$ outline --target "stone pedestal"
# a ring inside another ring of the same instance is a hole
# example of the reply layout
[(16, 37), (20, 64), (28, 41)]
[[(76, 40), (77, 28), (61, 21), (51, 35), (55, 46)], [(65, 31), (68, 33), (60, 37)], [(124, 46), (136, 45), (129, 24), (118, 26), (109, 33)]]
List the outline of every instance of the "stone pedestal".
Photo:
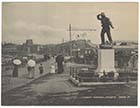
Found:
[(110, 72), (114, 72), (115, 73), (114, 76), (118, 74), (116, 71), (115, 66), (115, 53), (114, 49), (110, 48), (112, 49), (98, 49), (98, 66), (95, 72), (98, 76), (99, 74), (99, 77), (103, 76), (104, 74), (108, 74)]

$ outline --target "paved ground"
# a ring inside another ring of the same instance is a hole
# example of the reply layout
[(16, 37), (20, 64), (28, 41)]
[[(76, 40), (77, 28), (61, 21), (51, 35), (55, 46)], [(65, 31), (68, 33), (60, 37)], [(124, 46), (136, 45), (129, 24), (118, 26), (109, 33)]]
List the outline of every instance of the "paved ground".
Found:
[(72, 84), (68, 79), (69, 79), (69, 71), (67, 67), (66, 66), (65, 71), (63, 74), (50, 74), (43, 76), (40, 78), (22, 87), (14, 89), (5, 93), (2, 93), (2, 105), (136, 105), (137, 93), (137, 88), (136, 84), (129, 85), (123, 86), (113, 86), (109, 87), (105, 86), (91, 87), (77, 87)]
[(34, 80), (35, 79), (40, 78), (38, 77), (43, 76), (49, 73), (50, 71), (50, 63), (51, 61), (50, 60), (46, 62), (41, 62), (43, 65), (44, 69), (44, 73), (42, 74), (39, 73), (39, 65), (38, 63), (35, 67), (35, 77), (34, 79), (30, 79), (28, 76), (27, 66), (19, 68), (18, 71), (18, 77), (12, 77), (12, 73), (13, 71), (12, 69), (5, 71), (6, 70), (2, 70), (2, 92), (7, 92), (7, 91), (12, 89), (26, 84)]

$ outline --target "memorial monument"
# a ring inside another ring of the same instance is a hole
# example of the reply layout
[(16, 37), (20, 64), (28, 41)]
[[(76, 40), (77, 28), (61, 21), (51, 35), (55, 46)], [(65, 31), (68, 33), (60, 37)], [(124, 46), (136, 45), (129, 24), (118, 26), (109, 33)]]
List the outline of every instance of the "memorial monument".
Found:
[[(117, 72), (115, 68), (115, 52), (113, 48), (113, 43), (110, 31), (110, 27), (113, 28), (114, 28), (111, 22), (110, 22), (109, 18), (107, 18), (103, 12), (101, 14), (97, 15), (97, 19), (101, 21), (102, 26), (101, 35), (101, 43), (99, 48), (98, 49), (98, 64), (97, 68), (95, 72), (95, 74), (99, 75), (99, 77), (104, 76), (102, 75), (107, 75), (108, 73), (112, 73), (114, 74), (114, 78), (116, 78), (120, 75)], [(109, 42), (107, 41), (105, 42), (104, 36), (105, 32), (107, 34)]]

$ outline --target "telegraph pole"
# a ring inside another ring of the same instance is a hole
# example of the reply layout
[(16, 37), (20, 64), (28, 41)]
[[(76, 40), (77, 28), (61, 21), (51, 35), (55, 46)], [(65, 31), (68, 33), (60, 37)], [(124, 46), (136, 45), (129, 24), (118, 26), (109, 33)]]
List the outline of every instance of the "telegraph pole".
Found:
[(70, 43), (72, 39), (71, 36), (71, 24), (69, 24), (69, 35)]
[(80, 28), (76, 29), (78, 28), (72, 29), (72, 25), (70, 23), (69, 25), (69, 31), (68, 29), (69, 33), (69, 37), (70, 47), (70, 51), (69, 55), (72, 56), (72, 33), (71, 35), (72, 31), (96, 31), (96, 29), (78, 29)]
[(70, 46), (70, 50), (69, 55), (72, 56), (72, 43), (70, 42), (72, 42), (71, 29), (71, 24), (69, 24), (69, 36)]

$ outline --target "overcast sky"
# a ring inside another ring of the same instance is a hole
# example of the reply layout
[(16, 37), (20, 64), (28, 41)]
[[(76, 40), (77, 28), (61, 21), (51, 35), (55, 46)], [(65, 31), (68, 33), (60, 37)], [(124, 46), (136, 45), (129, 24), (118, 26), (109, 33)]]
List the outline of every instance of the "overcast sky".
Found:
[(100, 36), (101, 26), (100, 21), (96, 19), (97, 14), (102, 13), (100, 12), (105, 12), (106, 16), (108, 16), (112, 22), (114, 26), (114, 28), (111, 32), (112, 34), (113, 40), (128, 40), (137, 41), (138, 37), (138, 4), (136, 3), (3, 3), (2, 8), (2, 23), (3, 21), (2, 28), (2, 41), (18, 43), (23, 43), (27, 39), (33, 39), (34, 43), (41, 44), (59, 43), (62, 42), (63, 37), (65, 41), (69, 41), (68, 25), (71, 24), (73, 28), (83, 28), (87, 29), (89, 28), (96, 29), (96, 31), (88, 32), (72, 32), (72, 39), (75, 39), (76, 35), (79, 34), (86, 34), (84, 38), (89, 39), (94, 43), (100, 43)]

